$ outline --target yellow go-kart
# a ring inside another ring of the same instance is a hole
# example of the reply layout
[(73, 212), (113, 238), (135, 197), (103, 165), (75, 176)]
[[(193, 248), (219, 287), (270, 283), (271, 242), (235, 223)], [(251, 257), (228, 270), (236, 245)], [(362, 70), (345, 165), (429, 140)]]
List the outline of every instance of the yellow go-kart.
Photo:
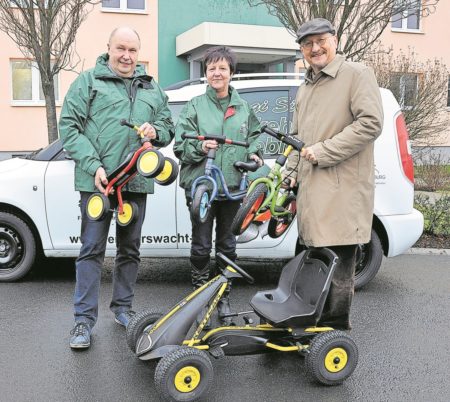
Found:
[[(250, 301), (252, 311), (228, 314), (227, 318), (241, 316), (245, 324), (240, 326), (215, 327), (210, 330), (204, 329), (231, 281), (237, 278), (243, 278), (253, 284), (253, 278), (239, 266), (220, 253), (216, 253), (219, 261), (226, 264), (221, 273), (183, 299), (164, 314), (150, 310), (137, 313), (131, 320), (127, 328), (127, 344), (140, 360), (159, 360), (154, 377), (157, 390), (166, 401), (195, 401), (207, 395), (213, 380), (214, 370), (211, 360), (228, 355), (245, 355), (280, 352), (297, 354), (305, 358), (305, 367), (313, 379), (324, 385), (336, 385), (342, 383), (353, 373), (358, 361), (357, 346), (347, 333), (328, 327), (316, 326), (321, 315), (337, 260), (336, 254), (327, 248), (304, 250), (284, 267), (276, 289), (257, 292)], [(253, 324), (252, 315), (259, 319), (260, 324)], [(203, 311), (203, 318), (198, 324), (197, 317)]]
[(139, 212), (136, 204), (122, 199), (122, 190), (125, 185), (138, 174), (148, 178), (153, 178), (157, 184), (165, 186), (169, 185), (175, 181), (178, 174), (178, 164), (170, 158), (165, 157), (157, 150), (152, 145), (149, 139), (145, 137), (139, 132), (139, 128), (122, 119), (119, 124), (132, 128), (137, 131), (141, 136), (142, 146), (134, 152), (129, 154), (123, 163), (120, 165), (111, 173), (107, 176), (108, 184), (104, 193), (95, 193), (88, 199), (87, 206), (87, 215), (92, 220), (99, 220), (103, 219), (111, 208), (110, 197), (114, 196), (117, 197), (117, 211), (116, 220), (118, 225), (126, 226), (137, 218)]

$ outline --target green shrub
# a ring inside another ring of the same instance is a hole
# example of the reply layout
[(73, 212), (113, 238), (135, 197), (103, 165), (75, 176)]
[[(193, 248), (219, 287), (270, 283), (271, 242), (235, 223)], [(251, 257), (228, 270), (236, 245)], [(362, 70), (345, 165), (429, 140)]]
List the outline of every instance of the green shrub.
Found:
[(432, 200), (429, 195), (423, 194), (417, 194), (415, 197), (415, 208), (419, 210), (424, 216), (424, 233), (434, 235), (450, 235), (450, 193), (442, 193), (437, 196), (436, 199)]

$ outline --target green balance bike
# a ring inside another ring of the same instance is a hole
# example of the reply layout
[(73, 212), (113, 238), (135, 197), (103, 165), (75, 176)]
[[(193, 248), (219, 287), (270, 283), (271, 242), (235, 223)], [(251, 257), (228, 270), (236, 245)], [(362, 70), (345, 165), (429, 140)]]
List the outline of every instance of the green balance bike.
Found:
[(113, 210), (118, 225), (125, 226), (137, 219), (139, 213), (137, 204), (131, 201), (122, 200), (122, 190), (124, 186), (138, 174), (148, 178), (153, 178), (157, 184), (165, 186), (169, 185), (175, 181), (178, 174), (178, 166), (176, 162), (169, 158), (165, 157), (157, 150), (152, 145), (149, 139), (143, 136), (138, 127), (122, 119), (119, 124), (134, 129), (141, 137), (142, 146), (134, 152), (131, 152), (123, 162), (112, 172), (107, 177), (108, 183), (105, 189), (105, 194), (99, 193), (94, 193), (89, 197), (86, 210), (88, 218), (92, 220), (103, 220), (111, 208), (111, 198), (116, 196), (117, 202), (117, 209)]
[(277, 238), (283, 235), (289, 227), (296, 215), (296, 197), (293, 189), (287, 189), (283, 188), (283, 182), (281, 172), (282, 167), (286, 164), (289, 154), (294, 150), (300, 152), (304, 145), (302, 141), (294, 137), (276, 132), (264, 125), (261, 131), (266, 133), (287, 145), (283, 153), (277, 157), (276, 161), (269, 174), (265, 177), (259, 178), (252, 182), (248, 189), (247, 194), (242, 203), (232, 223), (232, 231), (236, 236), (240, 235), (249, 227), (252, 222), (264, 222), (269, 220), (268, 231), (269, 236), (273, 238)]
[[(170, 401), (195, 401), (207, 395), (213, 380), (214, 372), (212, 360), (235, 355), (249, 355), (275, 352), (296, 354), (305, 358), (305, 368), (315, 381), (325, 385), (339, 385), (350, 376), (357, 366), (358, 352), (356, 345), (349, 335), (333, 328), (316, 326), (321, 315), (338, 257), (330, 249), (306, 249), (283, 267), (277, 288), (257, 292), (249, 302), (253, 310), (237, 313), (229, 313), (228, 317), (243, 317), (241, 326), (219, 326), (207, 331), (204, 329), (231, 281), (243, 278), (250, 283), (254, 282), (253, 278), (239, 266), (222, 254), (217, 254), (218, 261), (222, 266), (222, 272), (176, 304), (165, 315), (151, 310), (138, 313), (130, 320), (126, 334), (127, 344), (141, 361), (158, 360), (154, 377), (156, 388), (163, 399)], [(198, 324), (196, 319), (203, 311), (203, 317)], [(252, 322), (259, 321), (259, 325)]]

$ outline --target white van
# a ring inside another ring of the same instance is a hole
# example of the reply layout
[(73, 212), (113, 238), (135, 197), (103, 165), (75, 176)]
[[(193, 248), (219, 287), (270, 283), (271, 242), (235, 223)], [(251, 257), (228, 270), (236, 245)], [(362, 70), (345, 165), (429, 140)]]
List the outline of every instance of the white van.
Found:
[[(73, 162), (67, 158), (59, 140), (45, 148), (25, 158), (16, 158), (0, 162), (0, 272), (0, 281), (12, 281), (23, 277), (32, 267), (38, 255), (43, 254), (48, 257), (77, 257), (80, 246), (80, 223), (79, 196), (73, 187)], [(382, 262), (383, 255), (390, 257), (403, 253), (417, 241), (423, 231), (423, 215), (413, 208), (414, 187), (413, 166), (408, 135), (400, 107), (390, 91), (380, 88), (384, 110), (384, 126), (382, 134), (375, 142), (375, 161), (376, 183), (374, 217), (371, 243), (360, 247), (360, 258), (355, 279), (357, 288), (364, 286), (375, 276)], [(183, 191), (176, 182), (167, 187), (155, 186), (155, 193), (149, 196), (142, 236), (141, 257), (189, 257), (191, 225)], [(302, 81), (299, 77), (273, 74), (269, 77), (258, 74), (235, 76), (232, 84), (252, 106), (262, 123), (282, 132), (288, 132), (297, 89)], [(295, 220), (283, 236), (273, 239), (267, 235), (267, 225), (252, 226), (238, 238), (238, 257), (253, 259), (289, 259), (299, 252), (297, 225)], [(206, 84), (185, 82), (166, 89), (175, 122), (185, 103), (194, 96), (204, 93)], [(265, 141), (265, 161), (270, 166), (282, 148), (281, 144), (268, 137)], [(107, 255), (115, 255), (115, 221), (112, 221), (108, 242)], [(162, 149), (165, 155), (174, 158), (172, 146)]]

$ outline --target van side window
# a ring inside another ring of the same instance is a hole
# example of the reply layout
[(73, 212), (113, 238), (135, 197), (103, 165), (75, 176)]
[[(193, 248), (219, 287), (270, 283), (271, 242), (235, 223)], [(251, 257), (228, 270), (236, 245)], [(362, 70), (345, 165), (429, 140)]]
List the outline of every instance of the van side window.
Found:
[[(267, 125), (274, 130), (286, 133), (290, 132), (291, 118), (294, 106), (295, 99), (290, 98), (289, 92), (286, 88), (285, 90), (259, 90), (247, 91), (243, 90), (239, 91), (241, 97), (247, 101), (253, 109), (255, 113), (262, 125)], [(264, 158), (273, 158), (284, 151), (285, 145), (269, 136), (264, 133)]]

